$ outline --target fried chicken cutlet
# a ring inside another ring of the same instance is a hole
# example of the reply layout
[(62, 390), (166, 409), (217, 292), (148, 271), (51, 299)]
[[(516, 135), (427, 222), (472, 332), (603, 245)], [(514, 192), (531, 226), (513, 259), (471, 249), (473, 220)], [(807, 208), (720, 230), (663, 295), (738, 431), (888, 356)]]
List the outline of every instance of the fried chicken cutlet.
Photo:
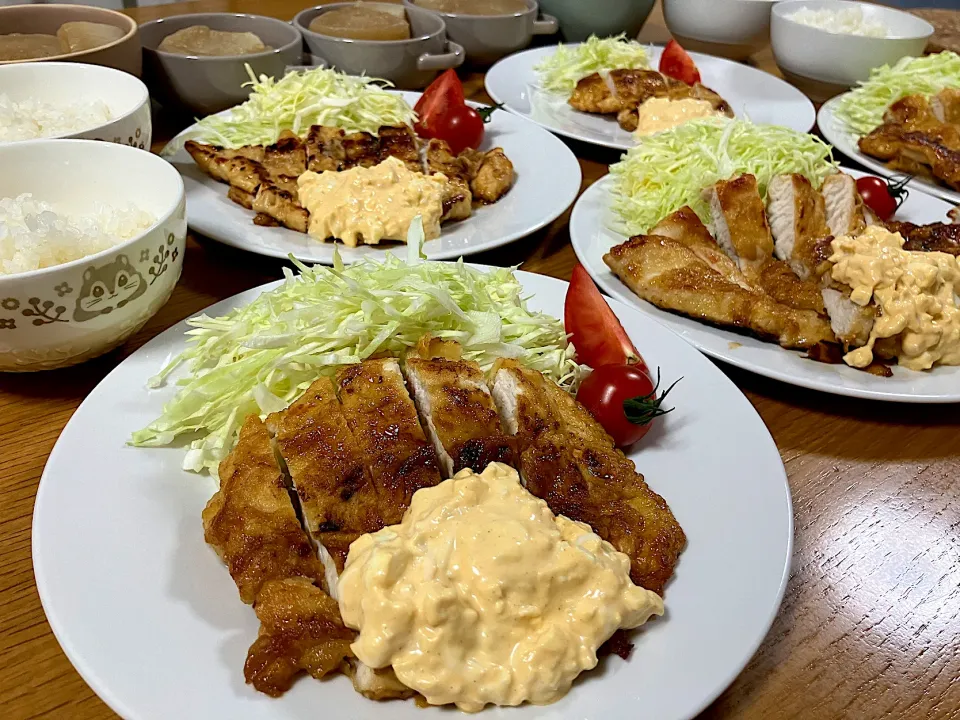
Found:
[(260, 634), (249, 650), (244, 672), (246, 680), (258, 690), (277, 697), (288, 689), (296, 675), (305, 670), (317, 679), (337, 669), (351, 653), (349, 646), (354, 634), (343, 626), (336, 602), (316, 585), (323, 583), (323, 567), (309, 539), (300, 524), (274, 453), (266, 427), (254, 414), (244, 422), (237, 445), (220, 466), (221, 487), (208, 503), (202, 514), (206, 539), (226, 563), (244, 602), (253, 604), (261, 624)]
[(237, 445), (219, 466), (220, 488), (208, 502), (202, 513), (206, 541), (214, 548), (226, 565), (238, 588), (242, 602), (253, 604), (262, 587), (268, 580), (302, 576), (319, 583), (323, 581), (323, 568), (309, 539), (300, 525), (282, 474), (276, 460), (267, 429), (256, 416), (249, 416), (243, 424)]
[(366, 133), (348, 133), (336, 128), (312, 126), (304, 140), (289, 132), (283, 134), (274, 145), (227, 149), (190, 140), (184, 146), (200, 169), (215, 179), (232, 186), (227, 198), (258, 213), (255, 223), (269, 226), (270, 221), (300, 232), (306, 232), (309, 215), (299, 202), (296, 181), (304, 172), (342, 171), (355, 167), (371, 167), (391, 157), (401, 160), (410, 170), (430, 174), (443, 173), (447, 179), (443, 193), (441, 221), (459, 220), (470, 216), (474, 202), (489, 204), (497, 201), (510, 189), (514, 180), (513, 166), (500, 147), (484, 152), (468, 149), (455, 156), (444, 141), (436, 139), (423, 143), (409, 127), (382, 127), (377, 136)]
[(461, 470), (469, 468), (479, 471), (492, 462), (511, 464), (513, 459), (513, 443), (511, 438), (502, 432), (499, 416), (479, 364), (454, 357), (434, 357), (408, 356), (405, 363), (405, 372), (410, 389), (424, 426), (435, 448), (445, 478), (449, 478)]
[(546, 501), (553, 512), (590, 525), (594, 531), (631, 559), (631, 579), (639, 585), (662, 595), (686, 541), (685, 535), (664, 500), (649, 488), (630, 461), (614, 446), (611, 438), (583, 407), (567, 393), (535, 371), (526, 369), (514, 360), (503, 359), (495, 366), (492, 392), (506, 430), (515, 435), (520, 455), (518, 465), (527, 490)]
[(601, 114), (617, 114), (619, 123), (627, 132), (636, 130), (638, 122), (637, 107), (650, 98), (685, 99), (706, 100), (716, 111), (733, 118), (733, 111), (727, 102), (716, 92), (699, 83), (689, 85), (653, 70), (637, 69), (614, 69), (604, 76), (594, 73), (580, 80), (567, 102), (575, 109), (582, 112)]
[(434, 449), (421, 428), (415, 406), (407, 391), (398, 361), (392, 358), (365, 361), (341, 368), (335, 380), (344, 416), (357, 442), (377, 492), (381, 516), (386, 525), (400, 523), (414, 493), (421, 488), (437, 485), (441, 478)]
[[(325, 377), (314, 382), (301, 397), (286, 410), (270, 418), (269, 424), (275, 425), (277, 449), (284, 460), (301, 506), (304, 523), (314, 540), (332, 556), (337, 574), (343, 569), (350, 543), (362, 534), (379, 530), (385, 525), (379, 509), (380, 501), (372, 479), (364, 464), (359, 445), (346, 421), (331, 380)], [(327, 567), (327, 586), (335, 598), (336, 581)]]
[(720, 181), (704, 189), (703, 194), (710, 206), (717, 244), (735, 261), (749, 283), (780, 303), (797, 310), (810, 310), (821, 314), (825, 311), (819, 285), (816, 281), (799, 278), (786, 263), (773, 257), (774, 243), (766, 217), (764, 205), (755, 176), (744, 174), (728, 180)]

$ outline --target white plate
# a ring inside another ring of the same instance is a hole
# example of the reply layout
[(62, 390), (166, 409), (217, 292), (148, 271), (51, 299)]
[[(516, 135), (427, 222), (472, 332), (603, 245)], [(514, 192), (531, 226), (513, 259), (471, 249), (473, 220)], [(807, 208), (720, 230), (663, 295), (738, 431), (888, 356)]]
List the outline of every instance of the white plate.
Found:
[[(512, 112), (527, 118), (560, 135), (604, 147), (626, 150), (637, 144), (632, 134), (619, 127), (615, 117), (578, 112), (568, 105), (566, 96), (546, 92), (541, 89), (534, 66), (557, 49), (554, 45), (529, 50), (511, 55), (497, 62), (487, 73), (485, 83), (488, 94)], [(799, 90), (773, 75), (742, 64), (704, 54), (690, 53), (701, 73), (703, 83), (720, 94), (730, 104), (737, 118), (749, 118), (752, 122), (780, 125), (805, 133), (811, 129), (815, 120), (814, 106)], [(663, 48), (651, 45), (648, 49), (650, 67), (657, 68)]]
[[(463, 221), (443, 224), (441, 237), (424, 243), (424, 251), (429, 259), (453, 259), (498, 247), (537, 231), (561, 215), (572, 203), (580, 189), (581, 171), (577, 159), (565, 144), (532, 123), (505, 112), (494, 112), (487, 127), (481, 150), (501, 146), (515, 167), (515, 185), (497, 203), (476, 209), (471, 217)], [(227, 199), (228, 186), (213, 179), (199, 169), (183, 148), (173, 153), (162, 153), (182, 174), (186, 190), (188, 224), (197, 232), (234, 247), (267, 256), (285, 258), (291, 254), (304, 262), (332, 264), (335, 243), (318, 241), (305, 234), (281, 227), (260, 227), (253, 224), (254, 213)], [(382, 256), (387, 249), (399, 254), (405, 247), (396, 243), (350, 248), (338, 243), (341, 256), (346, 264), (369, 256)], [(421, 93), (402, 92), (403, 97), (413, 106)], [(176, 148), (191, 126), (174, 138), (169, 147)]]
[[(817, 124), (825, 139), (841, 153), (868, 168), (884, 178), (904, 174), (890, 169), (886, 164), (861, 152), (858, 146), (859, 137), (847, 130), (836, 116), (834, 111), (845, 94), (834, 97), (822, 105), (817, 117)], [(910, 181), (908, 187), (926, 192), (949, 201), (954, 205), (960, 204), (960, 193), (922, 177), (917, 177)]]
[[(241, 603), (229, 574), (203, 539), (200, 512), (214, 488), (211, 480), (181, 472), (182, 450), (124, 448), (130, 432), (154, 419), (173, 389), (144, 390), (147, 378), (184, 345), (185, 324), (179, 323), (127, 359), (90, 394), (67, 425), (50, 456), (38, 490), (33, 523), (33, 558), (38, 589), (50, 624), (71, 661), (94, 690), (126, 720), (313, 719), (336, 707), (335, 717), (353, 720), (426, 720), (453, 716), (448, 710), (419, 708), (412, 702), (374, 703), (356, 694), (344, 676), (320, 683), (304, 677), (280, 700), (260, 695), (243, 683), (242, 664), (259, 627), (251, 608)], [(669, 396), (676, 408), (631, 456), (652, 487), (665, 497), (688, 535), (688, 545), (666, 590), (666, 614), (635, 635), (636, 646), (628, 662), (610, 657), (554, 706), (485, 711), (481, 717), (634, 720), (640, 707), (648, 718), (679, 720), (694, 717), (734, 679), (760, 645), (777, 612), (789, 573), (792, 544), (792, 507), (783, 464), (770, 435), (750, 403), (713, 364), (665, 328), (616, 301), (613, 307), (652, 365), (663, 368), (664, 381), (684, 377)], [(519, 271), (532, 307), (561, 316), (567, 283)], [(264, 287), (244, 292), (206, 311), (214, 316), (253, 300)]]
[[(580, 197), (571, 215), (570, 234), (576, 255), (594, 280), (605, 292), (664, 324), (707, 355), (752, 372), (798, 386), (846, 396), (915, 403), (937, 403), (960, 402), (960, 367), (940, 367), (928, 372), (917, 372), (897, 367), (893, 368), (893, 377), (882, 378), (842, 365), (830, 365), (805, 359), (801, 352), (785, 350), (774, 343), (764, 342), (750, 336), (714, 327), (658, 308), (634, 295), (604, 264), (602, 257), (610, 248), (625, 241), (626, 237), (608, 228), (609, 212), (607, 203), (610, 180), (606, 178), (594, 184)], [(951, 205), (924, 193), (913, 191), (898, 212), (895, 219), (922, 224), (947, 220), (946, 214)], [(841, 168), (856, 178), (866, 174), (847, 168)]]

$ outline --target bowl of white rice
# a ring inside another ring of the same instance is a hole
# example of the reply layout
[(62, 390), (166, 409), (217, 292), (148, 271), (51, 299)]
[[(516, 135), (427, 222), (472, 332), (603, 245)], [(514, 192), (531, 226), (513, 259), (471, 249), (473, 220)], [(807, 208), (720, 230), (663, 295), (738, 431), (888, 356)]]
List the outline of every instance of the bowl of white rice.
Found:
[(149, 150), (152, 134), (149, 93), (143, 82), (128, 73), (108, 67), (70, 62), (39, 62), (0, 65), (0, 144), (43, 138), (81, 138), (113, 142)]
[(904, 56), (921, 56), (935, 28), (926, 21), (909, 13), (877, 4), (842, 0), (783, 0), (772, 7), (771, 42), (776, 63), (787, 79), (815, 100), (822, 100), (844, 91), (869, 77), (871, 69), (886, 64), (893, 64)]
[(41, 139), (0, 145), (0, 292), (0, 371), (29, 371), (58, 368), (84, 361), (113, 349), (146, 323), (167, 301), (180, 276), (187, 228), (183, 181), (174, 167), (157, 156), (126, 146), (80, 139), (54, 140)]

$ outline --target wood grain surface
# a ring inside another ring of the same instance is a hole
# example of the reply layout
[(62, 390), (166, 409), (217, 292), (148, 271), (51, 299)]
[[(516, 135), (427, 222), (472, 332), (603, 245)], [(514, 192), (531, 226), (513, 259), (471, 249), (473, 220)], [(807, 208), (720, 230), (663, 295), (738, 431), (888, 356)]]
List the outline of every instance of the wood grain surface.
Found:
[[(727, 691), (700, 717), (759, 720), (860, 718), (889, 720), (960, 719), (960, 421), (956, 406), (935, 407), (891, 405), (835, 397), (786, 386), (721, 365), (759, 411), (781, 451), (792, 489), (796, 528), (793, 569), (783, 606), (761, 649)], [(89, 689), (64, 656), (45, 619), (34, 584), (30, 548), (31, 513), (43, 465), (64, 424), (88, 392), (131, 351), (167, 327), (217, 301), (280, 276), (282, 262), (246, 254), (195, 236), (188, 241), (183, 276), (170, 302), (124, 348), (74, 369), (29, 375), (0, 375), (0, 719), (102, 720), (117, 717)], [(539, 234), (471, 259), (497, 265), (520, 264), (528, 270), (568, 279), (574, 263), (567, 227), (569, 212)], [(129, 11), (139, 21), (185, 12), (222, 11), (254, 12), (289, 19), (306, 4), (289, 0), (203, 0)], [(582, 164), (585, 187), (603, 175), (616, 156), (584, 145), (570, 144)], [(668, 37), (658, 8), (640, 35), (646, 41), (663, 41)], [(468, 96), (484, 100), (481, 75), (467, 75)], [(753, 59), (764, 70), (776, 72), (769, 49)], [(162, 141), (181, 129), (159, 120), (157, 134)], [(743, 472), (751, 472), (749, 457), (743, 458)]]

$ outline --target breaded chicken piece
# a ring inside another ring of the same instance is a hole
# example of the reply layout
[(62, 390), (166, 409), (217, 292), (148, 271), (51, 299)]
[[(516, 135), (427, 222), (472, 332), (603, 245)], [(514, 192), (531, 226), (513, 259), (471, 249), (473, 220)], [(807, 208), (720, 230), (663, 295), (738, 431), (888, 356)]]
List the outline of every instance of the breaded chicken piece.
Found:
[(590, 525), (598, 534), (631, 559), (631, 577), (634, 582), (661, 595), (686, 541), (685, 535), (664, 500), (649, 488), (628, 458), (615, 448), (612, 439), (584, 408), (568, 394), (539, 373), (525, 368), (513, 360), (500, 360), (494, 371), (493, 394), (505, 425), (515, 430), (520, 451), (520, 470), (528, 490), (546, 501), (553, 512)]
[(818, 278), (823, 264), (826, 259), (818, 250), (818, 242), (831, 235), (826, 222), (826, 215), (823, 198), (805, 177), (799, 174), (776, 175), (768, 185), (767, 218), (774, 238), (776, 257), (788, 263), (801, 279)]
[(856, 188), (856, 182), (853, 177), (844, 173), (837, 173), (827, 177), (819, 190), (824, 200), (825, 218), (830, 234), (835, 237), (859, 234), (866, 226), (862, 200)]
[(349, 647), (357, 635), (343, 624), (337, 602), (305, 578), (288, 578), (266, 582), (257, 599), (255, 610), (261, 625), (258, 637), (249, 649), (244, 668), (245, 679), (259, 691), (276, 698), (288, 690), (297, 676), (305, 671), (317, 680), (342, 668), (346, 659), (354, 656)]
[(755, 176), (745, 174), (713, 184), (703, 190), (704, 198), (710, 206), (717, 243), (739, 266), (741, 270), (752, 264), (765, 262), (773, 256), (774, 248), (772, 236), (766, 220), (765, 210)]
[(777, 302), (764, 293), (735, 284), (713, 269), (688, 247), (670, 238), (651, 235), (635, 237), (613, 248), (604, 257), (605, 263), (635, 294), (658, 307), (717, 325), (745, 330), (789, 348), (808, 348), (820, 342), (833, 342), (834, 337), (827, 321), (812, 310), (798, 310)]
[[(276, 442), (299, 499), (305, 526), (315, 540), (327, 550), (334, 559), (337, 573), (343, 569), (350, 542), (361, 534), (379, 530), (384, 524), (379, 509), (380, 502), (373, 481), (365, 468), (359, 446), (344, 417), (332, 381), (326, 377), (316, 380), (299, 399), (275, 418)], [(327, 585), (334, 593), (336, 584), (328, 567)]]
[(399, 699), (411, 697), (416, 693), (400, 682), (391, 666), (375, 669), (368, 666), (352, 658), (345, 663), (344, 671), (350, 678), (356, 691), (369, 699), (379, 701), (390, 699)]
[(311, 543), (298, 520), (282, 475), (277, 463), (267, 430), (256, 415), (251, 415), (244, 422), (237, 445), (219, 466), (220, 488), (208, 502), (202, 514), (206, 540), (224, 561), (237, 586), (243, 602), (252, 604), (267, 580), (301, 576), (317, 582), (323, 582), (324, 571)]
[(943, 89), (932, 98), (930, 102), (935, 117), (941, 122), (952, 125), (960, 126), (960, 88), (952, 87), (948, 87)]
[(916, 225), (912, 223), (891, 221), (884, 224), (889, 231), (898, 233), (905, 239), (904, 250), (930, 252), (942, 252), (956, 256), (960, 254), (960, 224), (954, 223), (933, 223), (925, 225)]
[(254, 211), (270, 216), (284, 226), (297, 231), (306, 233), (309, 220), (309, 212), (300, 205), (296, 194), (283, 190), (271, 183), (266, 182), (261, 184), (253, 200), (252, 206)]
[(596, 72), (580, 80), (568, 101), (573, 108), (583, 112), (603, 114), (617, 114), (619, 125), (630, 132), (637, 128), (637, 107), (649, 98), (696, 99), (708, 101), (715, 110), (733, 118), (733, 112), (729, 105), (719, 94), (699, 83), (689, 85), (652, 70), (638, 69), (616, 69), (603, 76)]
[(513, 463), (513, 441), (501, 431), (499, 416), (479, 365), (473, 362), (440, 358), (408, 357), (405, 364), (405, 374), (422, 422), (435, 448), (444, 477), (449, 478), (466, 467), (480, 473), (490, 462)]
[(688, 206), (684, 206), (662, 220), (650, 230), (650, 234), (671, 239), (686, 247), (711, 269), (729, 282), (748, 290), (755, 289), (746, 279), (735, 262), (724, 252), (694, 211)]
[(502, 148), (497, 147), (485, 153), (477, 170), (470, 182), (470, 187), (475, 199), (488, 204), (496, 203), (511, 187), (514, 181), (514, 170), (512, 162), (507, 158)]
[(774, 245), (756, 178), (748, 173), (726, 181), (721, 181), (704, 189), (703, 194), (710, 206), (717, 242), (738, 265), (750, 285), (766, 294), (776, 301), (797, 310), (811, 310), (823, 314), (824, 308), (819, 285), (814, 279), (801, 280), (787, 264), (773, 257)]
[(433, 447), (426, 438), (418, 420), (415, 406), (406, 389), (399, 364), (395, 358), (366, 361), (342, 368), (336, 375), (336, 384), (344, 415), (357, 442), (377, 492), (380, 503), (380, 513), (386, 525), (400, 523), (414, 493), (421, 488), (437, 485), (441, 479)]

